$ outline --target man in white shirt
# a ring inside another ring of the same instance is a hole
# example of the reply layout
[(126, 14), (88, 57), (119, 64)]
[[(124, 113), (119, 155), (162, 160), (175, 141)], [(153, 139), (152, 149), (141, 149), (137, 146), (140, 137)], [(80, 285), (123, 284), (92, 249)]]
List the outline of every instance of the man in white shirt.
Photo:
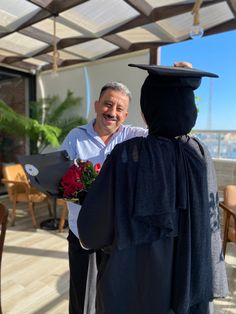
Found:
[[(66, 149), (71, 159), (76, 159), (89, 160), (94, 164), (98, 163), (102, 164), (105, 160), (107, 155), (109, 154), (116, 144), (134, 137), (147, 135), (147, 129), (125, 125), (122, 124), (126, 119), (128, 115), (128, 107), (131, 100), (131, 93), (125, 85), (117, 82), (112, 82), (107, 84), (102, 88), (99, 99), (95, 103), (96, 119), (92, 120), (86, 125), (71, 130), (65, 139), (62, 145), (62, 149)], [(84, 250), (80, 245), (77, 227), (77, 219), (81, 206), (73, 203), (68, 202), (69, 214), (69, 234), (68, 238), (69, 244), (70, 285), (69, 314), (81, 314), (83, 313), (89, 255), (91, 251)]]

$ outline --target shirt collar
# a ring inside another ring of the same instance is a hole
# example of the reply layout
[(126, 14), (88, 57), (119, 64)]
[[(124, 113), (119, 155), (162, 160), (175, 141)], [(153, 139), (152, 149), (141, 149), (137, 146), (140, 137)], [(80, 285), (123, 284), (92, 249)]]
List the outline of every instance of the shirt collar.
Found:
[(94, 129), (93, 126), (94, 122), (95, 124), (95, 119), (93, 119), (85, 125), (80, 126), (79, 128), (86, 130), (89, 134), (95, 136), (93, 135), (97, 135), (97, 134)]

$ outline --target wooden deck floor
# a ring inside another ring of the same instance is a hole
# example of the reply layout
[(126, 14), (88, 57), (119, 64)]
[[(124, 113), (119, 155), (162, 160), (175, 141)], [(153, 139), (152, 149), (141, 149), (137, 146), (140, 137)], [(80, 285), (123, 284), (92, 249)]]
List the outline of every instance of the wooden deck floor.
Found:
[[(20, 205), (17, 214), (16, 225), (12, 228), (9, 223), (6, 236), (2, 264), (2, 302), (3, 314), (61, 314), (68, 313), (68, 287), (69, 279), (67, 245), (67, 229), (63, 234), (56, 231), (47, 231), (39, 229), (35, 230), (32, 226), (30, 216)], [(37, 217), (39, 222), (48, 218), (48, 213), (46, 209), (41, 206), (37, 206)], [(8, 199), (0, 199), (2, 203), (8, 204)]]
[[(32, 227), (30, 218), (22, 206), (18, 207), (16, 224), (14, 227), (8, 226), (5, 242), (2, 264), (2, 300), (3, 314), (64, 314), (68, 313), (68, 292), (69, 278), (67, 248), (67, 229), (63, 234), (56, 231), (47, 231), (39, 229), (35, 230)], [(215, 301), (215, 314), (236, 314), (236, 245), (229, 245), (226, 258), (227, 272), (230, 285), (230, 295), (227, 299)], [(39, 206), (37, 212), (37, 217), (39, 222), (48, 218), (48, 214), (45, 208)], [(8, 208), (11, 208), (7, 198), (1, 198), (0, 201), (5, 204)]]

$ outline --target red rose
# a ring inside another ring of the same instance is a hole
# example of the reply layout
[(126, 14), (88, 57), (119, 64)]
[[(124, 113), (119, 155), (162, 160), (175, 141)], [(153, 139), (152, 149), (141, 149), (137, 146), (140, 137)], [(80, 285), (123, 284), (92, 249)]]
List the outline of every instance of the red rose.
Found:
[(75, 164), (70, 167), (62, 178), (60, 184), (60, 190), (62, 193), (62, 197), (68, 200), (71, 200), (80, 204), (81, 204), (86, 195), (87, 191), (90, 187), (92, 183), (95, 179), (101, 169), (101, 165), (99, 163), (94, 166), (90, 161), (76, 161)]
[(98, 173), (99, 173), (101, 169), (101, 165), (102, 164), (98, 163), (94, 166), (94, 170)]

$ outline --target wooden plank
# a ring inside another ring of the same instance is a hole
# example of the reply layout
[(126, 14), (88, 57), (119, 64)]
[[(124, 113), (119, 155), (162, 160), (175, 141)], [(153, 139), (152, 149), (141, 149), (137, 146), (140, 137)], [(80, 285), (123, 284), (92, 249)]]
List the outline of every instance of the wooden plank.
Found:
[[(2, 288), (1, 293), (3, 313), (10, 314), (61, 314), (68, 313), (69, 273), (67, 251), (68, 246), (67, 239), (67, 232), (61, 233), (57, 231), (47, 231), (39, 229), (35, 230), (32, 226), (30, 217), (27, 213), (27, 209), (21, 205), (17, 210), (17, 215), (16, 224), (13, 228), (9, 225), (7, 230), (2, 263)], [(236, 314), (235, 306), (236, 302), (236, 246), (228, 243), (226, 258), (226, 264), (230, 290), (230, 295), (228, 298), (215, 300), (215, 313), (220, 314)], [(39, 206), (36, 216), (40, 221), (48, 218), (48, 213), (46, 208)], [(1, 198), (0, 201), (6, 205), (11, 212), (11, 206), (7, 198)]]

